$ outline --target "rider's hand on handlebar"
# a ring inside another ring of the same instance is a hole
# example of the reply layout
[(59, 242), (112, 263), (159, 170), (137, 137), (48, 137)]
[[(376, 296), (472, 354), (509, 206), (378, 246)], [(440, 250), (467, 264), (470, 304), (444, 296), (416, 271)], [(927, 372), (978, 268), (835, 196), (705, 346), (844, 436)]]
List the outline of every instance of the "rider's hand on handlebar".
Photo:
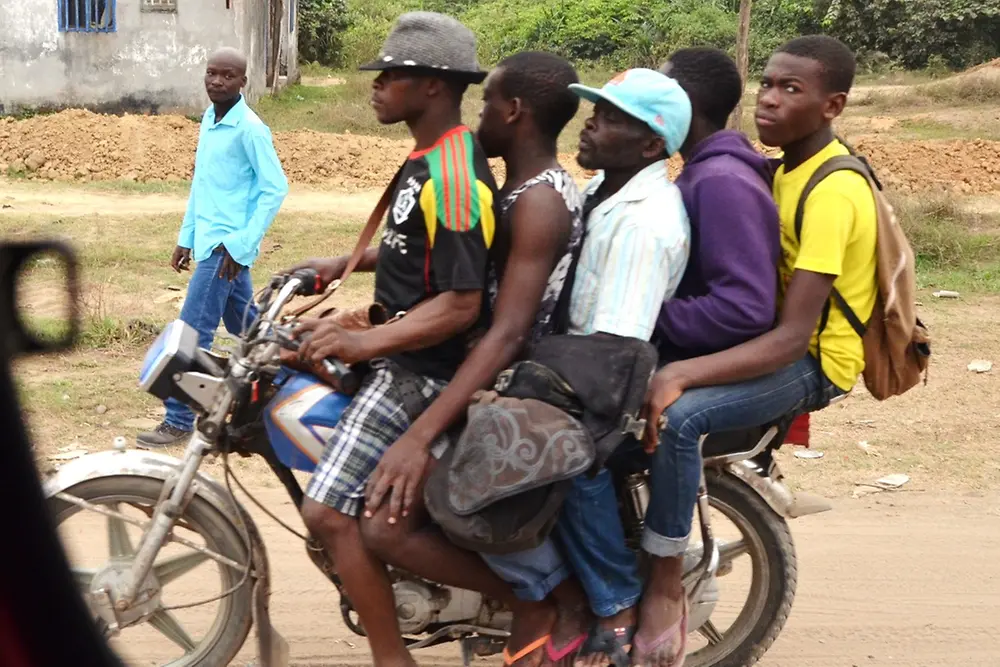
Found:
[(652, 454), (659, 444), (660, 436), (666, 425), (666, 417), (664, 413), (668, 407), (678, 400), (687, 388), (688, 379), (683, 375), (678, 373), (674, 365), (668, 365), (655, 374), (649, 386), (644, 407), (642, 413), (642, 418), (646, 420), (646, 425), (643, 440), (645, 452)]
[(366, 518), (372, 518), (388, 496), (389, 503), (388, 520), (389, 524), (396, 524), (400, 515), (407, 517), (420, 492), (429, 458), (429, 448), (408, 431), (389, 448), (378, 464), (366, 488), (365, 514)]
[(189, 270), (190, 261), (191, 259), (191, 249), (177, 245), (174, 250), (170, 262), (170, 266), (175, 272), (179, 273), (183, 270)]
[(328, 319), (311, 319), (301, 321), (292, 334), (302, 342), (299, 348), (299, 358), (314, 364), (321, 364), (326, 358), (335, 358), (348, 365), (371, 359), (364, 347), (364, 337), (356, 332), (349, 331)]
[(307, 268), (315, 270), (319, 276), (322, 289), (324, 290), (335, 280), (340, 278), (346, 268), (348, 260), (346, 256), (332, 258), (315, 258), (307, 260), (288, 269), (283, 273), (291, 274), (298, 270)]

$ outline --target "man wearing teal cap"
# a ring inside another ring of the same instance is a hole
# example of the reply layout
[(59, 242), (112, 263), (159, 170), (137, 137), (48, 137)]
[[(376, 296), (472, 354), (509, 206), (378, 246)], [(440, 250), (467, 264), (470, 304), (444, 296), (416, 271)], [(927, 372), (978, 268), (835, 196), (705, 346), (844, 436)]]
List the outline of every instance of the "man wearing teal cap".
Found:
[[(690, 244), (689, 224), (680, 192), (668, 177), (666, 159), (678, 151), (688, 135), (692, 113), (690, 100), (675, 80), (649, 69), (633, 69), (616, 76), (600, 90), (576, 84), (569, 88), (595, 106), (580, 135), (578, 163), (598, 172), (585, 191), (586, 236), (575, 275), (569, 309), (569, 334), (585, 335), (599, 333), (650, 340), (662, 303), (673, 295), (685, 270)], [(588, 663), (629, 665), (628, 651), (636, 623), (635, 608), (643, 589), (635, 558), (616, 558), (625, 539), (617, 513), (617, 502), (610, 473), (604, 469), (596, 477), (581, 476), (575, 479), (551, 538), (534, 550), (506, 556), (483, 555), (487, 562), (503, 578), (514, 585), (517, 596), (536, 601), (552, 597), (560, 612), (550, 627), (538, 628), (537, 640), (510, 647), (508, 663), (535, 666), (543, 649), (551, 663), (566, 663), (573, 653)], [(589, 632), (580, 626), (580, 614), (569, 611), (581, 603), (584, 592), (597, 621)], [(567, 580), (573, 570), (582, 588)]]

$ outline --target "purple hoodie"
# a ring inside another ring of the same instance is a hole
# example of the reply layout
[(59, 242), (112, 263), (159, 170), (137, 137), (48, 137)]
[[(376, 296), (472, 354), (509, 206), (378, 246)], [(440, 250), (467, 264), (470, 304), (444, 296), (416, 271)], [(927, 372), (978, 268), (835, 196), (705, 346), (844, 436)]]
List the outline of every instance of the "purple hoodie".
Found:
[(676, 182), (690, 218), (692, 241), (689, 263), (675, 296), (662, 305), (655, 334), (662, 363), (714, 353), (748, 341), (770, 330), (775, 323), (780, 245), (779, 216), (771, 193), (772, 174), (768, 161), (756, 151), (744, 135), (734, 131), (720, 131), (701, 142), (693, 150)]

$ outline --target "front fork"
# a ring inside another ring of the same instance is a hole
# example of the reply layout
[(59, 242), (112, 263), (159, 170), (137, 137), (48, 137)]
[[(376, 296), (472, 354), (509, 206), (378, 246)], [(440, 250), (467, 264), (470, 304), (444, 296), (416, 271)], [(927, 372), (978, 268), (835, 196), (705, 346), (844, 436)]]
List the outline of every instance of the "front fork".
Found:
[(133, 561), (129, 577), (123, 584), (119, 598), (115, 602), (116, 611), (125, 611), (133, 604), (142, 584), (152, 569), (157, 555), (168, 537), (175, 523), (183, 514), (195, 491), (193, 481), (203, 458), (211, 445), (199, 432), (195, 431), (187, 447), (178, 476), (171, 487), (168, 480), (163, 491), (169, 495), (157, 503), (148, 529), (143, 535)]

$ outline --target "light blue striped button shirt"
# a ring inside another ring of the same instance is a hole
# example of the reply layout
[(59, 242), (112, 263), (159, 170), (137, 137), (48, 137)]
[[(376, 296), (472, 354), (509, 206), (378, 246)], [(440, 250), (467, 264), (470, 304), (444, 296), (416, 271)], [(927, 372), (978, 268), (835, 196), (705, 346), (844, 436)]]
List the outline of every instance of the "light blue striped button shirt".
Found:
[(240, 97), (240, 101), (216, 124), (214, 105), (206, 111), (201, 124), (192, 185), (186, 213), (178, 238), (178, 246), (192, 249), (193, 259), (197, 262), (206, 260), (220, 244), (224, 245), (234, 260), (244, 266), (251, 266), (258, 255), (260, 243), (276, 215), (288, 191), (288, 183), (273, 145), (271, 131)]
[[(679, 189), (669, 180), (666, 162), (662, 161), (649, 166), (634, 177), (620, 190), (595, 208), (586, 221), (587, 233), (576, 273), (571, 297), (569, 334), (589, 334), (601, 332), (646, 340), (651, 338), (662, 302), (674, 295), (685, 270), (690, 248), (690, 225)], [(583, 196), (588, 197), (597, 191), (604, 179), (602, 171), (587, 186)]]

